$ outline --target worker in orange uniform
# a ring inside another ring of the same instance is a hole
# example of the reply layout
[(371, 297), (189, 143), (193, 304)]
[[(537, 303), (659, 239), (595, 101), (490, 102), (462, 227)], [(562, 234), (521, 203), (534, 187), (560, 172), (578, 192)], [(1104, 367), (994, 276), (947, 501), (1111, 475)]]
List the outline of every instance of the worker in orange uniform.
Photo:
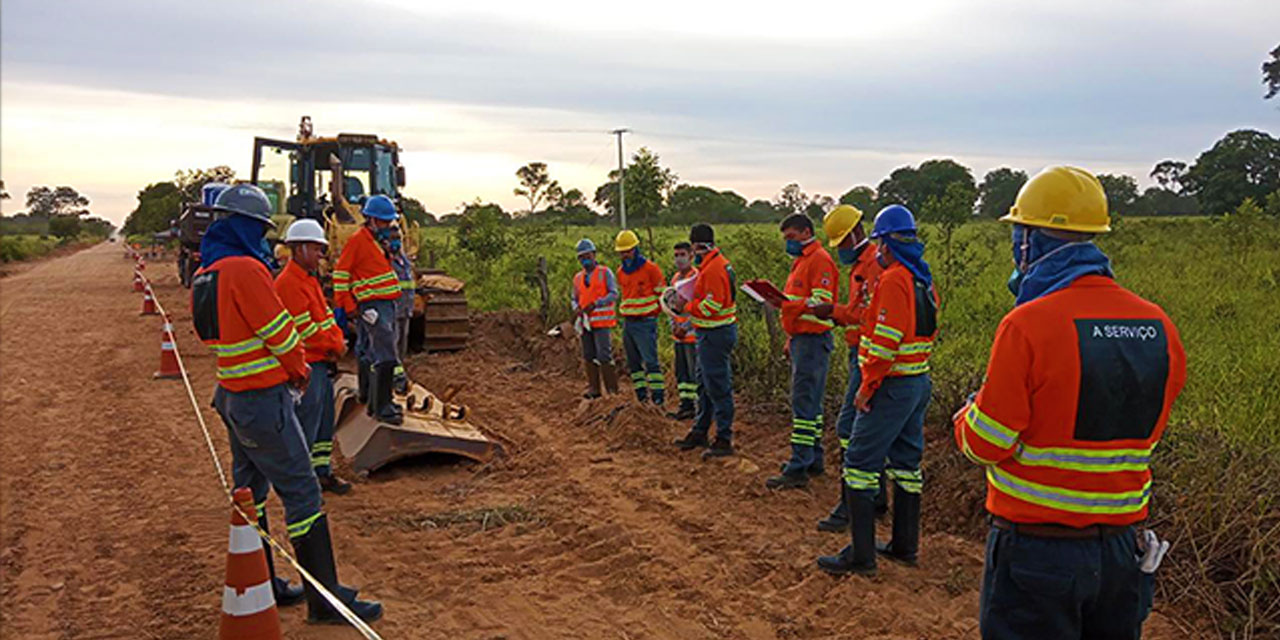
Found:
[[(824, 230), (830, 247), (836, 248), (838, 263), (850, 267), (848, 303), (841, 305), (821, 305), (814, 308), (814, 314), (820, 318), (833, 320), (842, 328), (848, 349), (848, 381), (846, 393), (836, 423), (842, 461), (849, 443), (857, 411), (855, 404), (857, 392), (861, 385), (859, 349), (862, 344), (870, 341), (871, 326), (866, 317), (874, 289), (882, 269), (877, 261), (875, 249), (868, 250), (871, 244), (862, 227), (863, 212), (850, 205), (839, 205), (824, 217)], [(818, 522), (819, 531), (842, 532), (849, 530), (849, 518), (842, 488), (837, 504), (826, 518)], [(880, 475), (880, 487), (875, 500), (877, 515), (887, 510), (887, 495), (884, 489), (884, 474)]]
[(665, 279), (660, 267), (641, 253), (637, 236), (632, 230), (622, 230), (615, 239), (615, 249), (619, 254), (621, 262), (617, 277), (620, 293), (618, 312), (623, 318), (623, 344), (628, 368), (637, 400), (642, 404), (650, 400), (658, 408), (665, 402), (665, 382), (657, 354), (657, 317), (660, 313), (659, 295), (665, 287)]
[(983, 386), (954, 417), (956, 442), (967, 457), (987, 470), (986, 509), (992, 514), (981, 599), (981, 632), (988, 639), (1036, 638), (1040, 639), (1139, 638), (1145, 610), (1140, 595), (1143, 578), (1134, 525), (1147, 517), (1152, 481), (1149, 460), (1166, 427), (1170, 409), (1186, 381), (1186, 358), (1176, 327), (1160, 307), (1117, 285), (1107, 257), (1091, 240), (1111, 229), (1106, 196), (1097, 178), (1081, 168), (1058, 166), (1045, 169), (1022, 187), (1009, 213), (1000, 220), (1012, 223), (1014, 271), (1008, 285), (1017, 303), (998, 325)]
[[(218, 385), (212, 403), (228, 428), (234, 483), (252, 489), (260, 524), (265, 528), (265, 504), (268, 487), (273, 488), (284, 504), (288, 532), (298, 561), (305, 570), (367, 622), (381, 618), (383, 608), (378, 602), (357, 600), (353, 589), (339, 586), (326, 516), (322, 510), (321, 490), (311, 464), (311, 453), (294, 409), (308, 385), (311, 372), (305, 360), (305, 348), (288, 310), (276, 295), (267, 265), (272, 256), (263, 236), (271, 225), (272, 207), (264, 192), (254, 185), (235, 185), (218, 196), (214, 206), (224, 217), (211, 224), (201, 242), (202, 265), (193, 278), (192, 297), (193, 324), (202, 341), (216, 353)], [(341, 622), (341, 617), (308, 582), (305, 586), (309, 622)]]
[(838, 292), (837, 268), (829, 254), (815, 238), (812, 220), (805, 214), (791, 214), (779, 225), (785, 241), (785, 252), (793, 258), (791, 270), (783, 290), (786, 299), (781, 306), (781, 323), (788, 336), (788, 350), (791, 366), (791, 386), (792, 422), (790, 459), (782, 467), (781, 474), (766, 479), (766, 487), (773, 489), (792, 489), (807, 486), (809, 475), (820, 475), (823, 471), (823, 401), (833, 342), (830, 334), (835, 322), (814, 315), (815, 307), (833, 304)]
[(617, 324), (615, 306), (618, 296), (618, 281), (610, 268), (597, 262), (595, 244), (585, 237), (576, 244), (577, 256), (582, 269), (574, 275), (571, 297), (572, 308), (575, 314), (575, 324), (581, 331), (582, 350), (589, 390), (583, 396), (589, 398), (601, 398), (601, 378), (605, 389), (612, 394), (617, 393), (617, 373), (612, 354), (611, 331)]
[[(696, 331), (687, 315), (671, 316), (671, 328), (674, 345), (675, 372), (679, 401), (678, 411), (668, 413), (668, 417), (679, 420), (688, 420), (696, 417), (696, 405), (698, 397), (700, 371), (698, 364), (696, 346)], [(692, 245), (684, 240), (674, 245), (673, 259), (675, 268), (670, 281), (671, 286), (675, 287), (677, 283), (696, 277), (698, 270), (693, 265)]]
[(276, 293), (291, 315), (306, 352), (306, 360), (311, 369), (310, 383), (297, 407), (297, 415), (310, 448), (312, 465), (323, 490), (342, 495), (351, 491), (350, 483), (333, 474), (331, 461), (335, 423), (334, 389), (333, 380), (337, 374), (337, 362), (346, 350), (345, 339), (326, 300), (316, 275), (328, 244), (324, 231), (317, 221), (305, 218), (294, 221), (287, 229), (284, 240), (291, 256), (275, 280)]
[[(920, 499), (923, 482), (920, 467), (924, 446), (923, 425), (932, 390), (929, 361), (937, 331), (938, 299), (912, 212), (902, 205), (888, 205), (877, 214), (870, 237), (877, 242), (877, 259), (882, 269), (865, 321), (875, 323), (861, 352), (860, 385), (853, 402), (858, 411), (844, 461), (843, 478), (852, 542), (835, 556), (822, 556), (817, 561), (820, 568), (831, 573), (875, 574), (877, 551), (911, 566), (916, 563), (919, 533)], [(894, 482), (893, 537), (889, 545), (875, 545), (875, 497), (880, 490), (879, 476), (883, 470)]]
[(398, 363), (395, 329), (395, 305), (401, 294), (401, 287), (383, 245), (389, 241), (393, 224), (399, 217), (395, 203), (386, 195), (375, 195), (366, 201), (361, 210), (366, 222), (347, 240), (333, 272), (335, 306), (343, 308), (343, 315), (355, 322), (358, 328), (356, 354), (360, 375), (366, 376), (366, 391), (360, 393), (367, 398), (367, 412), (378, 420), (395, 425), (403, 424), (403, 411), (393, 400), (394, 375)]
[(677, 311), (687, 310), (697, 335), (697, 354), (701, 375), (698, 408), (691, 431), (674, 443), (682, 451), (708, 446), (708, 435), (713, 419), (716, 425), (716, 439), (703, 454), (703, 459), (733, 456), (732, 429), (735, 409), (734, 405), (731, 360), (732, 351), (737, 343), (736, 304), (736, 275), (731, 265), (716, 245), (713, 227), (704, 223), (692, 226), (689, 239), (694, 251), (698, 272), (691, 299), (677, 306)]

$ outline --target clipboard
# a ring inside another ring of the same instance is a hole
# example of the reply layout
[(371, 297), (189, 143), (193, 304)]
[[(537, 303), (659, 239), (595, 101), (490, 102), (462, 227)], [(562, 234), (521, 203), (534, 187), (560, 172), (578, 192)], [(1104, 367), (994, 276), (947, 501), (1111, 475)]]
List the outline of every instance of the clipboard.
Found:
[(754, 279), (745, 281), (739, 288), (746, 293), (752, 298), (758, 302), (769, 305), (775, 308), (779, 308), (782, 302), (787, 299), (784, 293), (768, 280), (762, 279)]

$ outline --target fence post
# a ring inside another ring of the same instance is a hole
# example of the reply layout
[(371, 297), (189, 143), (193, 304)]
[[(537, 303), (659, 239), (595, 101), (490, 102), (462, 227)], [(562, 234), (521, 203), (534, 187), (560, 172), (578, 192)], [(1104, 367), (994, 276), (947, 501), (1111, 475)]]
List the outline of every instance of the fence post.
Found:
[(535, 275), (536, 283), (539, 289), (540, 297), (540, 316), (543, 328), (546, 328), (549, 322), (550, 308), (550, 294), (548, 285), (547, 262), (545, 256), (539, 256), (537, 270)]

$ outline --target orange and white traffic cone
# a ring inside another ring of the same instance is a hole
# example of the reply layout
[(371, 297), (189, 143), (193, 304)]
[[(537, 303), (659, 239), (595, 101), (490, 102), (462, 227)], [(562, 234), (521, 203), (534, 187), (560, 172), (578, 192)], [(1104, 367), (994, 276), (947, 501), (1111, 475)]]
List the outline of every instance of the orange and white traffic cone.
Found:
[(219, 634), (220, 640), (281, 640), (281, 627), (262, 541), (255, 530), (241, 514), (255, 513), (251, 491), (246, 486), (234, 490), (233, 497), (239, 509), (232, 509), (225, 585), (222, 600), (222, 613)]
[(149, 286), (144, 289), (144, 296), (142, 304), (142, 309), (140, 315), (158, 315), (151, 288)]
[(134, 272), (133, 287), (134, 292), (143, 292), (145, 289), (144, 282), (141, 275), (137, 270)]
[(176, 355), (175, 341), (170, 323), (165, 322), (162, 331), (160, 369), (153, 375), (154, 379), (171, 379), (180, 378), (181, 374)]

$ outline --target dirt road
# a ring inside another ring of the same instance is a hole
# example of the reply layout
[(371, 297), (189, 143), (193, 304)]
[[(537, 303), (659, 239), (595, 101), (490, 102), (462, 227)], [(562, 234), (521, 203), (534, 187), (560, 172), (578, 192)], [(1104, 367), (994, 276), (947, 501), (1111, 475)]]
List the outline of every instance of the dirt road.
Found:
[[(572, 345), (540, 336), (521, 315), (498, 315), (482, 319), (474, 347), (459, 355), (410, 359), (410, 372), (430, 386), (461, 383), (477, 424), (505, 442), (510, 456), (483, 468), (450, 460), (426, 460), (390, 468), (358, 484), (350, 495), (328, 499), (341, 577), (384, 601), (388, 616), (376, 626), (385, 638), (974, 638), (982, 557), (980, 544), (946, 535), (925, 536), (920, 570), (884, 563), (878, 578), (832, 579), (815, 569), (812, 558), (843, 546), (845, 538), (813, 530), (836, 489), (833, 472), (803, 491), (771, 494), (761, 483), (787, 447), (778, 421), (744, 414), (738, 440), (744, 455), (724, 463), (703, 463), (668, 446), (682, 427), (620, 401), (581, 402)], [(139, 317), (140, 297), (131, 292), (131, 265), (114, 245), (102, 245), (0, 280), (0, 548), (0, 636), (18, 638), (215, 638), (226, 549), (227, 508), (180, 382), (151, 380), (159, 359), (159, 319)], [(168, 264), (150, 266), (159, 299), (174, 312), (178, 340), (203, 406), (213, 389), (212, 360), (193, 335), (184, 297)], [(282, 611), (287, 638), (355, 638), (351, 629), (307, 627), (299, 607)], [(225, 464), (227, 434), (212, 409), (202, 406)], [(1145, 637), (1186, 637), (1157, 614)], [(282, 522), (278, 500), (271, 498), (272, 522)]]

